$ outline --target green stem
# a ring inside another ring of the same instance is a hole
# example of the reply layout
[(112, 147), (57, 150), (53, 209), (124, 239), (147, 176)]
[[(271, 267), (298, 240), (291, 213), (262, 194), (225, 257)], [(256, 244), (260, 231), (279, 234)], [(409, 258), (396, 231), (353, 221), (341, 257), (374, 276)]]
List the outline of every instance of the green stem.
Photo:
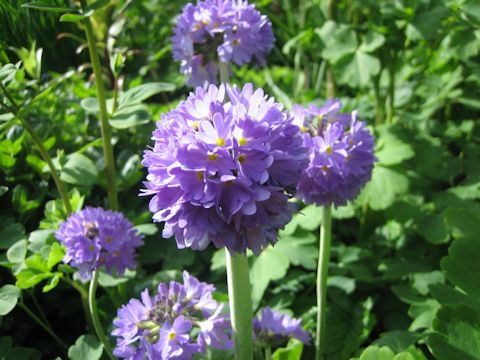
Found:
[(227, 84), (229, 81), (229, 73), (228, 64), (223, 62), (219, 62), (220, 84), (221, 83)]
[(252, 332), (252, 308), (251, 295), (248, 264), (246, 255), (242, 254), (231, 254), (227, 249), (226, 254), (227, 276), (229, 299), (230, 313), (233, 332), (235, 355), (235, 360), (253, 360)]
[(327, 285), (328, 269), (330, 254), (331, 232), (331, 206), (327, 207), (322, 207), (322, 225), (320, 231), (320, 235), (319, 252), (317, 272), (317, 320), (315, 345), (316, 349), (316, 360), (320, 360), (325, 358), (326, 346), (326, 306), (327, 298), (326, 294), (327, 290)]
[[(329, 63), (327, 67), (326, 74), (326, 90), (327, 98), (334, 98), (336, 95), (336, 86), (334, 77), (333, 72), (332, 65)], [(327, 19), (330, 20), (335, 20), (334, 17), (334, 0), (326, 0), (325, 2)]]
[(13, 113), (21, 122), (23, 127), (29, 134), (32, 140), (37, 147), (43, 160), (46, 162), (57, 189), (62, 199), (67, 214), (70, 214), (72, 211), (71, 205), (63, 182), (61, 181), (56, 169), (50, 156), (41, 139), (37, 134), (34, 129), (27, 121), (27, 120), (20, 116), (20, 107), (16, 103), (2, 83), (0, 81), (0, 88), (7, 98), (12, 105), (11, 109)]
[(395, 82), (396, 60), (396, 52), (392, 56), (392, 57), (388, 66), (388, 77), (389, 81), (388, 86), (387, 109), (387, 123), (393, 123), (394, 109), (395, 86)]
[(90, 316), (89, 306), (88, 299), (88, 292), (83, 286), (72, 280), (66, 276), (65, 276), (61, 278), (61, 279), (77, 290), (79, 293), (81, 298), (83, 310), (84, 311), (85, 319), (87, 326), (90, 332), (94, 332), (95, 330), (92, 320)]
[(271, 360), (272, 356), (272, 354), (271, 347), (266, 347), (265, 350), (265, 357), (264, 355), (265, 360)]
[[(107, 182), (107, 191), (111, 210), (118, 210), (118, 201), (115, 177), (115, 166), (113, 154), (113, 149), (111, 143), (111, 138), (110, 129), (108, 121), (108, 115), (106, 103), (106, 98), (101, 66), (97, 51), (95, 39), (90, 19), (89, 17), (83, 21), (85, 28), (86, 35), (88, 43), (90, 57), (95, 77), (100, 114), (100, 123), (104, 157), (105, 161)], [(87, 5), (87, 0), (81, 0), (82, 9), (85, 9)]]
[(38, 302), (34, 293), (34, 292), (33, 288), (28, 290), (28, 292), (37, 310), (40, 315), (40, 317), (44, 322), (45, 324), (51, 328), (52, 327), (46, 315), (42, 309), (42, 308)]
[(115, 360), (112, 354), (112, 350), (104, 333), (99, 317), (95, 295), (98, 282), (98, 271), (94, 270), (92, 276), (90, 283), (88, 300), (90, 313), (95, 331), (99, 339), (102, 343), (106, 352), (110, 359)]
[(68, 350), (68, 347), (65, 342), (64, 342), (57, 336), (53, 330), (38, 317), (22, 302), (19, 302), (18, 305), (36, 322), (60, 345), (64, 351)]

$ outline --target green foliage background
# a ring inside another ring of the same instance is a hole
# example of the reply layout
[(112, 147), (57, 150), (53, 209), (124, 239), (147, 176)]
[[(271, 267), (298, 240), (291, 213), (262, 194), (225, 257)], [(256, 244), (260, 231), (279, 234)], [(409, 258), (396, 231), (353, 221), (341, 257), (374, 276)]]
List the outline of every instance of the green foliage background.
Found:
[[(474, 0), (341, 0), (335, 2), (331, 19), (324, 1), (265, 0), (256, 2), (258, 9), (270, 18), (277, 41), (266, 68), (236, 68), (234, 81), (240, 84), (251, 81), (288, 107), (295, 103), (322, 103), (326, 97), (326, 73), (333, 74), (336, 92), (348, 111), (355, 109), (375, 133), (377, 162), (371, 181), (354, 203), (334, 210), (333, 240), (328, 299), (328, 359), (480, 359), (480, 203), (480, 129), (480, 5)], [(146, 237), (146, 245), (140, 250), (138, 270), (119, 279), (102, 274), (100, 306), (105, 327), (109, 328), (117, 307), (146, 288), (176, 277), (186, 268), (204, 281), (216, 283), (221, 301), (226, 299), (224, 254), (211, 248), (203, 252), (177, 251), (174, 240), (161, 239), (161, 225), (152, 225), (146, 199), (137, 197), (145, 173), (140, 164), (143, 150), (151, 143), (150, 135), (158, 116), (189, 94), (172, 58), (170, 39), (175, 18), (186, 2), (161, 0), (117, 1), (97, 11), (94, 16), (96, 37), (103, 44), (102, 59), (111, 98), (116, 84), (130, 111), (118, 109), (112, 122), (121, 209)], [(61, 354), (47, 334), (36, 336), (40, 328), (21, 310), (21, 303), (41, 311), (70, 346), (70, 357), (102, 356), (89, 334), (75, 342), (86, 330), (80, 298), (69, 282), (72, 269), (60, 263), (64, 253), (52, 234), (66, 215), (46, 166), (19, 122), (3, 107), (0, 116), (0, 261), (0, 322), (1, 326), (0, 353), (15, 358), (52, 358)], [(23, 1), (5, 0), (0, 3), (0, 63), (20, 63), (18, 71), (2, 68), (0, 79), (24, 108), (23, 114), (35, 128), (60, 170), (76, 210), (84, 205), (105, 206), (106, 187), (94, 87), (80, 23), (59, 22), (59, 14), (22, 8)], [(303, 207), (281, 234), (279, 244), (250, 259), (254, 305), (290, 309), (313, 334), (315, 311), (315, 274), (320, 213), (315, 206)], [(293, 342), (274, 353), (274, 359), (312, 359), (313, 349)], [(73, 5), (66, 1), (50, 1), (59, 6)]]

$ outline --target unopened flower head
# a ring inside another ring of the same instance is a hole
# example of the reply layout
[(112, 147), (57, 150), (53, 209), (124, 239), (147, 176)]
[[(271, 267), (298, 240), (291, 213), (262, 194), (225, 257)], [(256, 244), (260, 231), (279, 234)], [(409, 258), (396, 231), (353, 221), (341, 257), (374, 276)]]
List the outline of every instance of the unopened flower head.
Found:
[(291, 338), (295, 338), (308, 345), (310, 341), (310, 335), (302, 328), (300, 320), (281, 313), (268, 307), (262, 309), (258, 315), (253, 320), (254, 341), (261, 346), (266, 347), (280, 346)]
[(143, 163), (148, 169), (145, 195), (154, 195), (149, 204), (155, 221), (165, 222), (163, 237), (175, 236), (179, 248), (189, 247), (195, 250), (204, 249), (211, 241), (217, 248), (226, 247), (231, 252), (245, 252), (248, 247), (257, 254), (267, 245), (276, 242), (276, 232), (290, 220), (292, 203), (288, 202), (289, 195), (294, 189), (303, 169), (308, 165), (308, 153), (303, 146), (299, 128), (293, 124), (290, 115), (282, 110), (282, 106), (264, 94), (262, 89), (254, 90), (250, 83), (243, 88), (210, 85), (207, 89), (199, 88), (174, 110), (162, 116), (153, 134), (154, 148), (145, 152)]
[(298, 105), (294, 106), (292, 113), (295, 118), (295, 122), (303, 132), (304, 144), (310, 151), (310, 165), (299, 180), (297, 196), (307, 203), (314, 203), (318, 205), (328, 206), (333, 205), (337, 206), (344, 205), (357, 196), (364, 185), (370, 180), (374, 163), (376, 159), (374, 155), (374, 138), (363, 122), (358, 120), (356, 110), (352, 114), (340, 113), (341, 104), (339, 100), (328, 100), (321, 109), (312, 104), (306, 109)]
[(138, 235), (132, 224), (120, 213), (98, 208), (86, 207), (85, 209), (71, 215), (60, 226), (56, 233), (56, 237), (66, 248), (66, 254), (63, 261), (79, 270), (74, 276), (84, 282), (90, 280), (92, 271), (104, 266), (107, 272), (112, 273), (114, 268), (117, 275), (122, 275), (127, 268), (131, 269), (135, 268), (135, 249), (143, 244), (142, 237)]
[(196, 6), (190, 3), (186, 5), (177, 21), (172, 40), (174, 59), (181, 62), (181, 72), (188, 77), (187, 84), (194, 86), (200, 86), (206, 83), (216, 83), (219, 72), (219, 64), (223, 63), (228, 69), (231, 62), (241, 65), (253, 62), (264, 66), (266, 56), (273, 47), (274, 38), (271, 28), (271, 24), (266, 16), (260, 14), (253, 5), (243, 0), (198, 0)]
[(192, 359), (195, 354), (204, 353), (207, 346), (219, 349), (226, 349), (232, 347), (230, 320), (222, 311), (223, 306), (213, 299), (214, 286), (201, 282), (184, 271), (183, 276), (183, 284), (173, 281), (168, 284), (160, 283), (156, 296), (150, 296), (147, 288), (141, 294), (141, 300), (132, 299), (118, 310), (112, 335), (117, 337), (117, 343), (114, 352), (115, 356), (125, 359), (181, 359), (185, 360)]

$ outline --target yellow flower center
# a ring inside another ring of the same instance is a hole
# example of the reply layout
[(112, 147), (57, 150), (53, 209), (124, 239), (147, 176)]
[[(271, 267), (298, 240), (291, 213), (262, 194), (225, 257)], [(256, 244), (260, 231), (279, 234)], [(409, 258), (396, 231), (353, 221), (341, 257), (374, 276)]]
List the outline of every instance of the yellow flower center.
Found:
[(217, 146), (222, 147), (225, 145), (225, 139), (221, 138), (218, 138), (216, 142)]
[(247, 139), (243, 137), (240, 137), (238, 140), (239, 145), (243, 146), (247, 144)]
[(95, 250), (95, 246), (94, 245), (90, 245), (89, 248), (90, 251), (94, 251)]
[(300, 128), (301, 132), (305, 132), (304, 133), (308, 132), (308, 130), (305, 126), (301, 126)]
[(232, 43), (234, 46), (239, 44), (240, 42), (240, 40), (238, 39), (234, 39), (232, 42)]
[(215, 161), (218, 157), (218, 155), (216, 154), (210, 154), (209, 156), (208, 154), (208, 159), (211, 161)]
[(322, 170), (325, 171), (329, 170), (328, 169), (328, 167), (326, 166), (322, 166)]
[(106, 239), (106, 241), (109, 245), (111, 243), (113, 239), (112, 238), (111, 236), (107, 236)]
[(174, 340), (176, 336), (175, 332), (170, 332), (168, 335), (168, 337), (170, 341)]
[(239, 155), (238, 160), (240, 163), (244, 163), (246, 159), (246, 156), (244, 155)]
[(198, 121), (194, 121), (192, 124), (192, 128), (195, 130), (198, 130), (199, 128), (199, 123)]
[(203, 172), (199, 171), (196, 175), (197, 175), (197, 179), (199, 180), (203, 180), (204, 179), (204, 175)]
[(331, 146), (327, 146), (325, 150), (325, 151), (327, 154), (331, 154), (333, 152), (333, 148)]
[(324, 116), (323, 114), (320, 114), (316, 116), (316, 117), (319, 123), (320, 122), (323, 120)]

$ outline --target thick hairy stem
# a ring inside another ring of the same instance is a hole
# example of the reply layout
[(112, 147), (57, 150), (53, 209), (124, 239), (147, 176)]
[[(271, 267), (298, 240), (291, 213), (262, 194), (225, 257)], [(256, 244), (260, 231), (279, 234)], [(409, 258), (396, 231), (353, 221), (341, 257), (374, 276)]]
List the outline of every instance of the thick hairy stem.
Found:
[(227, 249), (226, 253), (227, 275), (229, 299), (231, 321), (232, 325), (236, 360), (253, 360), (252, 331), (252, 313), (251, 290), (249, 276), (249, 270), (246, 255), (242, 254), (231, 255)]
[(317, 274), (317, 320), (315, 345), (316, 349), (316, 360), (320, 360), (325, 358), (326, 342), (326, 317), (327, 287), (328, 269), (330, 254), (331, 232), (331, 206), (327, 207), (322, 207), (322, 223), (320, 231), (320, 235), (319, 252)]
[[(118, 199), (115, 178), (115, 165), (111, 140), (110, 126), (108, 122), (108, 115), (106, 103), (106, 98), (101, 66), (97, 50), (96, 43), (90, 18), (86, 18), (83, 22), (85, 29), (89, 50), (90, 57), (95, 77), (95, 81), (97, 90), (97, 97), (99, 105), (100, 115), (100, 124), (103, 147), (103, 151), (105, 160), (107, 183), (107, 190), (111, 210), (118, 210)], [(87, 5), (87, 0), (81, 0), (82, 8), (85, 9)]]

